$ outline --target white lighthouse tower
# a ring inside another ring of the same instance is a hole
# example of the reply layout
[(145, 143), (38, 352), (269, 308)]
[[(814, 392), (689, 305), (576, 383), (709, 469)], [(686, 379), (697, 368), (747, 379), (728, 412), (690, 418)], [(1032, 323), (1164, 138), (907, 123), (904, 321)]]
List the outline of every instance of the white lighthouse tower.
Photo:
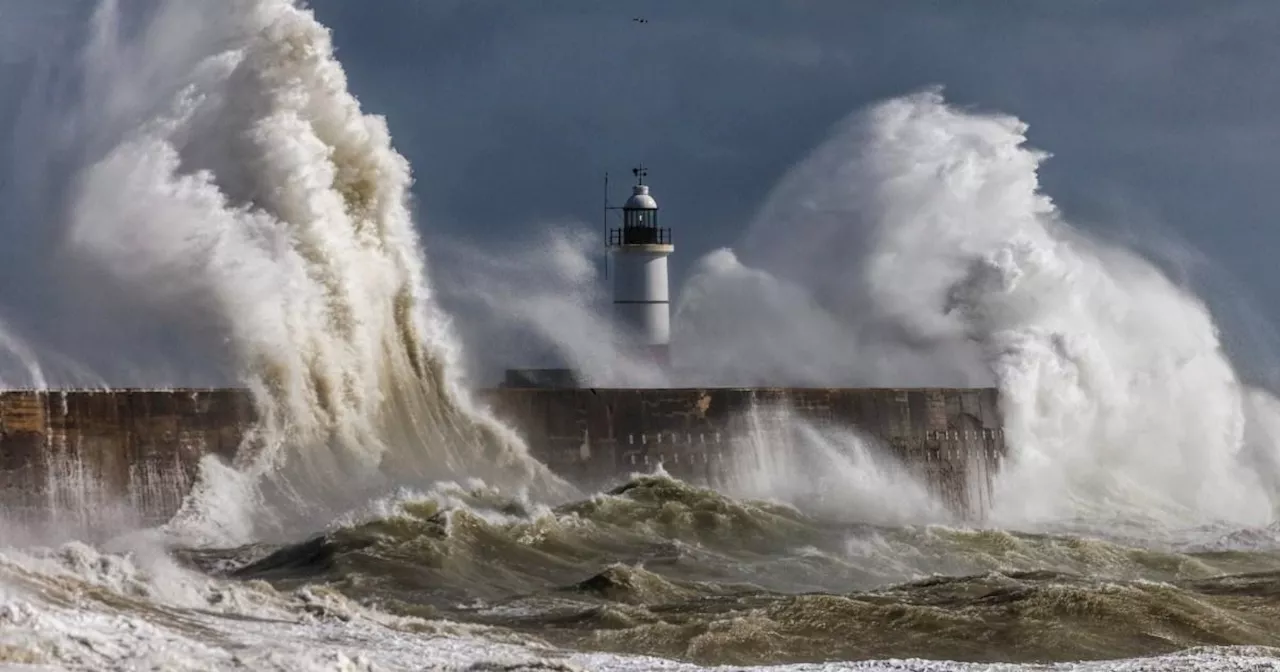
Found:
[(670, 228), (659, 227), (658, 206), (645, 182), (648, 171), (641, 166), (632, 171), (638, 180), (630, 197), (622, 208), (623, 226), (609, 231), (609, 246), (613, 261), (614, 301), (615, 314), (627, 337), (658, 365), (666, 368), (669, 364), (669, 347), (671, 331), (667, 259), (674, 251)]

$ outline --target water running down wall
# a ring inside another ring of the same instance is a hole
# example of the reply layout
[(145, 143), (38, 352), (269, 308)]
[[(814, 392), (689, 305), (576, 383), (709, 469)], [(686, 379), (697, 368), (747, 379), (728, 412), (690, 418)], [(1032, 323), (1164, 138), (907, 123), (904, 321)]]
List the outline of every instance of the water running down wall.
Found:
[[(659, 464), (673, 476), (696, 483), (715, 485), (724, 481), (753, 439), (773, 450), (787, 438), (773, 431), (783, 422), (781, 416), (757, 414), (756, 409), (788, 409), (813, 425), (854, 428), (879, 441), (955, 513), (973, 519), (990, 507), (991, 478), (1005, 450), (994, 389), (773, 389), (579, 389), (557, 390), (503, 389), (482, 392), (481, 397), (525, 436), (534, 455), (564, 477), (586, 489), (608, 488), (635, 472), (653, 471)], [(244, 435), (257, 419), (249, 393), (236, 389), (180, 389), (99, 391), (13, 391), (0, 394), (0, 505), (18, 518), (88, 525), (105, 511), (138, 516), (143, 523), (160, 523), (174, 514), (197, 477), (199, 459), (208, 453), (236, 461)]]

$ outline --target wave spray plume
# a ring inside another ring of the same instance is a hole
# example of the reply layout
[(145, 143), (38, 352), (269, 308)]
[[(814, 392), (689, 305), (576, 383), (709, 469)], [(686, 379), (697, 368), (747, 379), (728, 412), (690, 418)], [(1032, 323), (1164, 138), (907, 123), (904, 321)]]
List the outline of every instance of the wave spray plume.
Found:
[(232, 537), (281, 531), (303, 519), (317, 524), (379, 489), (473, 476), (515, 486), (557, 490), (564, 485), (526, 454), (521, 440), (472, 402), (462, 387), (450, 325), (434, 301), (409, 208), (410, 167), (392, 148), (384, 119), (363, 114), (333, 53), (329, 34), (306, 9), (286, 0), (237, 0), (216, 6), (160, 1), (141, 16), (125, 15), (123, 5), (105, 1), (94, 15), (80, 80), (79, 141), (97, 150), (76, 173), (65, 233), (65, 250), (94, 273), (100, 289), (124, 295), (202, 342), (216, 343), (225, 367), (252, 389), (261, 418), (236, 472), (208, 461), (187, 519), (204, 518)]
[[(683, 296), (677, 313), (691, 332), (725, 333), (747, 329), (734, 315), (751, 315), (756, 324), (812, 325), (809, 347), (790, 351), (796, 366), (750, 349), (775, 342), (769, 338), (718, 341), (741, 351), (721, 354), (717, 361), (762, 362), (814, 378), (809, 384), (916, 385), (998, 385), (1011, 457), (997, 486), (995, 519), (1010, 523), (1121, 516), (1148, 519), (1176, 526), (1218, 521), (1262, 526), (1273, 519), (1270, 482), (1277, 446), (1272, 396), (1243, 385), (1222, 349), (1211, 313), (1202, 302), (1134, 253), (1098, 242), (1070, 226), (1040, 188), (1036, 171), (1046, 155), (1026, 147), (1026, 125), (1012, 117), (955, 109), (936, 90), (879, 103), (842, 124), (822, 147), (791, 171), (771, 196), (736, 253), (720, 250), (702, 264)], [(753, 296), (791, 297), (735, 312), (714, 299), (727, 277), (749, 277), (779, 289)], [(714, 315), (699, 308), (720, 303)]]

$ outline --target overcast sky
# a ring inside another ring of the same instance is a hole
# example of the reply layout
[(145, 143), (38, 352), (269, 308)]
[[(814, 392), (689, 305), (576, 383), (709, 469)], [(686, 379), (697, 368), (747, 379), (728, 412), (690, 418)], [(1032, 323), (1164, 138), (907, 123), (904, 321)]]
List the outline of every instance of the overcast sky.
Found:
[[(1149, 246), (1157, 230), (1199, 251), (1236, 295), (1253, 302), (1271, 322), (1280, 319), (1280, 270), (1273, 259), (1280, 240), (1273, 223), (1280, 191), (1280, 4), (1273, 0), (1210, 2), (1196, 0), (1030, 1), (1015, 2), (795, 0), (311, 0), (316, 13), (331, 28), (352, 86), (367, 110), (388, 117), (397, 148), (413, 163), (426, 243), (438, 232), (486, 245), (529, 237), (547, 221), (599, 222), (601, 174), (607, 168), (625, 182), (631, 166), (643, 161), (677, 243), (673, 282), (678, 284), (701, 254), (735, 241), (778, 178), (817, 145), (834, 123), (872, 102), (940, 84), (952, 103), (1014, 114), (1030, 124), (1031, 143), (1053, 155), (1042, 171), (1043, 186), (1077, 225)], [(19, 16), (41, 3), (21, 0), (0, 5), (0, 46), (22, 41)], [(0, 85), (9, 54), (0, 49)]]

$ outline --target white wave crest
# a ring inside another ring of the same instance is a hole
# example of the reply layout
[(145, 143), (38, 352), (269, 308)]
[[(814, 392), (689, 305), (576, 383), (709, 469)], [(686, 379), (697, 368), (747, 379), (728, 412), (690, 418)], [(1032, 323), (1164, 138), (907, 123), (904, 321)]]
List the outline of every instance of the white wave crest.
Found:
[[(948, 105), (936, 90), (884, 102), (851, 118), (780, 184), (739, 246), (741, 261), (722, 250), (706, 259), (680, 299), (681, 330), (756, 334), (752, 339), (716, 339), (719, 358), (695, 358), (750, 372), (757, 361), (808, 384), (937, 385), (998, 385), (1012, 456), (997, 486), (995, 519), (1007, 524), (1099, 516), (1139, 516), (1176, 526), (1211, 521), (1261, 526), (1273, 519), (1276, 411), (1273, 396), (1243, 385), (1222, 348), (1211, 313), (1201, 301), (1136, 254), (1089, 238), (1068, 224), (1040, 188), (1036, 173), (1046, 154), (1026, 148), (1025, 124), (1012, 117), (959, 110)], [(770, 290), (738, 297), (732, 289), (748, 279)], [(774, 348), (782, 337), (803, 347)]]
[[(560, 492), (565, 485), (527, 455), (522, 440), (474, 402), (463, 387), (456, 337), (428, 282), (422, 246), (409, 210), (409, 164), (394, 150), (384, 119), (363, 113), (334, 54), (329, 33), (309, 10), (290, 0), (237, 0), (209, 5), (172, 0), (130, 6), (103, 0), (92, 17), (87, 44), (74, 69), (75, 93), (65, 129), (78, 149), (65, 164), (66, 211), (44, 213), (62, 223), (59, 252), (106, 303), (130, 306), (117, 318), (172, 328), (178, 339), (195, 342), (205, 368), (230, 375), (252, 390), (260, 418), (231, 474), (206, 463), (205, 478), (239, 482), (231, 498), (206, 482), (177, 521), (187, 527), (204, 526), (224, 540), (295, 534), (392, 487), (473, 476), (493, 482)], [(72, 317), (91, 330), (97, 317)]]

